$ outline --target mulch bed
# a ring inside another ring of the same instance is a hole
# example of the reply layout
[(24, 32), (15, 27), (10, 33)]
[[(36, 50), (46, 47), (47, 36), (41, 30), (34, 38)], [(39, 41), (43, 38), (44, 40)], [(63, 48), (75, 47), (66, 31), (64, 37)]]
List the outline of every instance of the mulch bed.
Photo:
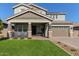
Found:
[(55, 41), (56, 45), (57, 44), (62, 48), (70, 53), (74, 56), (79, 56), (79, 49), (76, 49), (72, 47), (65, 44), (58, 41)]

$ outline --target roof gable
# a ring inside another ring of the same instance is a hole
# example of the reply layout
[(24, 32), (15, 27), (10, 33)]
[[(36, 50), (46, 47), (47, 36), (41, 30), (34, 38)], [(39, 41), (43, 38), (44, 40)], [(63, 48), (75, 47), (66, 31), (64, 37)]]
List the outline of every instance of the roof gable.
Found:
[(22, 3), (20, 3), (18, 4), (14, 6), (13, 5), (13, 9), (14, 9), (21, 6), (28, 7), (29, 8), (26, 4)]
[(33, 7), (46, 11), (48, 10), (44, 8), (43, 8), (32, 3), (27, 4), (21, 3), (18, 4), (14, 6), (13, 5), (13, 9), (14, 9), (21, 6), (28, 7), (30, 10), (32, 6)]
[(36, 12), (32, 10), (27, 10), (25, 11), (15, 15), (8, 18), (7, 21), (19, 16), (20, 16), (29, 12), (33, 13), (34, 14), (44, 18), (50, 21), (52, 21), (52, 19), (42, 14)]

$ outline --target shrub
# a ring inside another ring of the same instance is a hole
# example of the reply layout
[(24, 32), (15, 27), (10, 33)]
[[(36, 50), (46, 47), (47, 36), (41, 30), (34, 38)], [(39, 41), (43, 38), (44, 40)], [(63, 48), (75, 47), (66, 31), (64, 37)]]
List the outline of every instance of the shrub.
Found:
[(71, 49), (71, 51), (76, 51), (76, 49)]

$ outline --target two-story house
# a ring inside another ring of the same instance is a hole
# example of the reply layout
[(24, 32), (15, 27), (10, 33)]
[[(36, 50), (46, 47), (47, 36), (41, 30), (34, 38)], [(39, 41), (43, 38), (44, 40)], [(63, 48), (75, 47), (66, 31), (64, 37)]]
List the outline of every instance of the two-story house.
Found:
[[(14, 32), (15, 36), (19, 37), (22, 36), (30, 38), (32, 38), (32, 36), (41, 36), (50, 38), (53, 37), (63, 37), (61, 36), (66, 37), (72, 37), (73, 35), (73, 24), (72, 23), (65, 20), (65, 18), (66, 14), (62, 12), (48, 12), (47, 9), (41, 7), (34, 4), (30, 4), (32, 3), (28, 4), (20, 4), (13, 6), (14, 13), (15, 14), (7, 19), (8, 25), (8, 29), (9, 37), (12, 37), (12, 32)], [(11, 27), (14, 26), (14, 28)]]

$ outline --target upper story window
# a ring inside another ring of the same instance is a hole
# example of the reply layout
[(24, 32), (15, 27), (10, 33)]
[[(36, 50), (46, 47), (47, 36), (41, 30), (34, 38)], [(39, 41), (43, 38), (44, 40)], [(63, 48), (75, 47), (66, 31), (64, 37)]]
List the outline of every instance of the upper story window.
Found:
[(58, 15), (53, 15), (53, 19), (58, 19)]
[(53, 15), (53, 19), (55, 19), (55, 15)]
[(54, 19), (58, 19), (58, 15), (48, 15), (49, 17)]
[(56, 15), (56, 20), (58, 17), (58, 15)]

